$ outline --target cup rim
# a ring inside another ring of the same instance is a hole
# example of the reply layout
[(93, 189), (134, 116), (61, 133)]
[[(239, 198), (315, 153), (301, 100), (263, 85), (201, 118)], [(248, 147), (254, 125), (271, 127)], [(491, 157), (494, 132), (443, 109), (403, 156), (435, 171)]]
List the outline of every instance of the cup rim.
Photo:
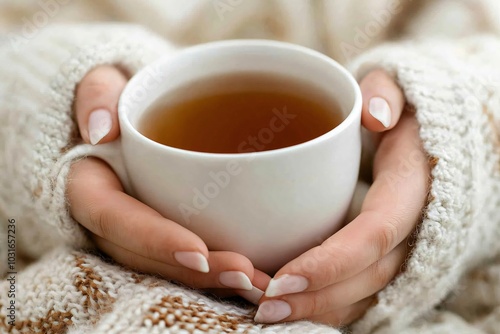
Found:
[[(192, 157), (228, 158), (237, 159), (262, 157), (279, 154), (285, 154), (294, 151), (308, 148), (336, 136), (346, 130), (358, 119), (361, 114), (362, 106), (362, 95), (361, 90), (357, 82), (351, 73), (336, 61), (330, 57), (320, 52), (307, 47), (296, 44), (280, 41), (260, 39), (233, 39), (199, 44), (185, 48), (176, 52), (172, 55), (162, 57), (143, 68), (132, 77), (127, 84), (120, 97), (118, 105), (118, 111), (120, 124), (120, 128), (126, 127), (134, 136), (144, 140), (151, 145), (159, 149), (166, 150), (177, 154), (188, 155)], [(253, 152), (233, 153), (216, 153), (195, 151), (178, 148), (162, 144), (152, 140), (141, 133), (133, 126), (124, 111), (125, 98), (131, 89), (136, 86), (137, 81), (141, 80), (148, 72), (148, 70), (156, 66), (164, 66), (169, 63), (175, 61), (176, 58), (208, 48), (234, 47), (245, 45), (243, 46), (270, 47), (284, 49), (303, 53), (304, 55), (315, 58), (324, 62), (333, 67), (343, 75), (351, 85), (354, 90), (354, 103), (346, 118), (339, 125), (322, 135), (307, 141), (297, 144), (277, 149)]]

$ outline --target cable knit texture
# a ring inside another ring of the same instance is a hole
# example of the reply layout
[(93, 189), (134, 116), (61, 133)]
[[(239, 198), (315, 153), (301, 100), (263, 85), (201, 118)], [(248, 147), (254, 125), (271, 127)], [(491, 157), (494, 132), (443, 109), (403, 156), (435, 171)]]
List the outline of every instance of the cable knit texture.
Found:
[[(340, 331), (357, 333), (497, 333), (500, 326), (500, 133), (500, 47), (498, 18), (500, 9), (497, 0), (416, 0), (409, 2), (393, 0), (364, 1), (320, 0), (313, 2), (301, 0), (203, 1), (151, 0), (141, 3), (131, 0), (114, 0), (69, 2), (28, 0), (24, 1), (5, 0), (1, 4), (0, 27), (5, 33), (0, 40), (0, 217), (0, 275), (6, 274), (6, 225), (9, 218), (16, 218), (17, 285), (15, 326), (8, 325), (9, 280), (0, 281), (0, 333), (339, 333), (338, 329), (305, 321), (264, 326), (253, 322), (255, 307), (233, 302), (216, 300), (203, 294), (156, 277), (139, 274), (118, 265), (94, 251), (82, 228), (70, 217), (65, 195), (70, 164), (88, 154), (79, 142), (72, 110), (75, 87), (93, 67), (104, 64), (118, 64), (132, 74), (158, 57), (175, 52), (175, 46), (226, 38), (258, 37), (286, 40), (318, 49), (344, 63), (357, 58), (348, 66), (359, 79), (374, 68), (382, 68), (389, 72), (402, 87), (420, 125), (420, 135), (433, 168), (429, 201), (418, 229), (414, 247), (402, 273), (378, 295), (378, 301), (355, 325)], [(162, 37), (133, 24), (82, 23), (90, 20), (121, 20), (148, 26)], [(412, 177), (410, 160), (396, 177)], [(51, 24), (40, 26), (40, 13), (46, 13)], [(407, 42), (383, 43), (398, 37)]]
[(500, 42), (497, 37), (484, 36), (455, 42), (436, 39), (417, 44), (390, 45), (379, 48), (359, 58), (351, 68), (360, 78), (371, 69), (382, 67), (394, 76), (403, 88), (409, 103), (415, 106), (417, 119), (421, 125), (420, 136), (433, 164), (430, 198), (411, 258), (407, 262), (405, 271), (394, 283), (379, 294), (380, 301), (357, 326), (360, 332), (366, 332), (379, 324), (399, 329), (446, 298), (465, 270), (493, 259), (500, 252), (500, 196), (500, 89), (500, 70), (494, 65), (500, 54)]
[(30, 222), (33, 226), (23, 226), (21, 242), (31, 246), (24, 249), (32, 257), (63, 241), (77, 247), (89, 246), (82, 228), (70, 218), (65, 198), (66, 178), (71, 161), (79, 156), (72, 154), (69, 160), (64, 154), (76, 143), (78, 135), (72, 112), (75, 88), (84, 76), (97, 65), (118, 64), (133, 74), (141, 67), (174, 48), (163, 40), (145, 32), (142, 28), (117, 24), (102, 26), (60, 26), (47, 28), (35, 39), (23, 46), (2, 50), (2, 56), (5, 60), (0, 66), (2, 77), (15, 77), (12, 82), (4, 81), (1, 91), (7, 101), (4, 109), (10, 111), (0, 113), (2, 127), (1, 132), (5, 158), (0, 161), (2, 170), (7, 172), (2, 180), (2, 190), (0, 194), (3, 211), (23, 222)]

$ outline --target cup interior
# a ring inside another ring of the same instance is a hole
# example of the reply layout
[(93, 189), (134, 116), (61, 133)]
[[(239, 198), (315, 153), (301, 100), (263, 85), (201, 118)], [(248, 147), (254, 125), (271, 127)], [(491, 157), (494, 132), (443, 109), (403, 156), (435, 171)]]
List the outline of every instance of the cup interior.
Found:
[[(145, 112), (161, 99), (175, 99), (173, 92), (194, 82), (228, 74), (251, 72), (256, 72), (293, 78), (311, 86), (316, 92), (334, 100), (341, 110), (343, 117), (343, 122), (336, 129), (342, 128), (353, 111), (359, 109), (354, 107), (362, 100), (358, 85), (352, 76), (340, 65), (330, 58), (316, 51), (296, 45), (281, 42), (261, 40), (234, 40), (203, 44), (188, 48), (169, 57), (163, 58), (144, 69), (132, 78), (121, 97), (119, 109), (121, 125), (131, 127), (135, 132)], [(198, 94), (201, 92), (189, 92), (188, 94)]]

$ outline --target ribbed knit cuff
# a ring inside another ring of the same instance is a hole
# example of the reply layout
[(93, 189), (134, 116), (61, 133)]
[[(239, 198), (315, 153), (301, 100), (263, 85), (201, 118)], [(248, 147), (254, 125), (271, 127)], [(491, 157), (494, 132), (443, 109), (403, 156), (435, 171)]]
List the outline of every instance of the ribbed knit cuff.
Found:
[(406, 43), (382, 46), (363, 55), (351, 64), (351, 70), (359, 80), (373, 69), (382, 68), (394, 77), (404, 91), (408, 102), (416, 108), (416, 117), (420, 126), (420, 136), (433, 168), (431, 173), (432, 179), (428, 205), (424, 211), (415, 246), (403, 272), (387, 287), (378, 294), (378, 303), (359, 321), (353, 327), (355, 333), (383, 333), (401, 330), (445, 299), (448, 293), (455, 288), (460, 276), (476, 262), (498, 253), (499, 221), (498, 217), (500, 180), (493, 166), (499, 166), (498, 138), (491, 120), (500, 118), (500, 99), (492, 102), (491, 94), (498, 94), (491, 86), (489, 78), (499, 66), (496, 55), (500, 54), (500, 44), (497, 38), (484, 36), (459, 41), (433, 40), (416, 43)]
[(79, 158), (78, 154), (66, 154), (78, 143), (77, 128), (72, 109), (76, 86), (90, 70), (100, 65), (111, 64), (118, 65), (133, 75), (137, 71), (160, 56), (173, 52), (174, 47), (156, 36), (137, 26), (113, 24), (107, 25), (72, 26), (55, 26), (44, 32), (47, 39), (46, 43), (54, 42), (55, 45), (47, 45), (56, 52), (62, 49), (71, 50), (71, 57), (65, 58), (56, 75), (52, 77), (50, 87), (47, 91), (48, 99), (47, 107), (42, 111), (42, 117), (39, 117), (38, 125), (41, 130), (40, 139), (35, 145), (34, 152), (35, 175), (38, 182), (36, 196), (37, 216), (41, 223), (59, 232), (65, 242), (76, 247), (84, 247), (89, 246), (88, 238), (82, 227), (71, 218), (65, 194), (68, 173), (72, 162)]

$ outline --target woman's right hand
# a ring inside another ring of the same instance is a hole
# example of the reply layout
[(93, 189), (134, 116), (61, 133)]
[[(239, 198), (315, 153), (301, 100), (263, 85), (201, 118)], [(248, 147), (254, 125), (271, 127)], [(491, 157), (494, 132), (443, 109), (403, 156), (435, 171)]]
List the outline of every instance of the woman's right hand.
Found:
[[(249, 259), (237, 253), (225, 251), (210, 251), (200, 237), (178, 224), (163, 217), (156, 211), (125, 193), (118, 177), (106, 163), (96, 158), (86, 158), (73, 164), (68, 185), (67, 193), (73, 218), (89, 231), (91, 237), (99, 249), (123, 265), (146, 273), (157, 274), (195, 288), (224, 289), (241, 289), (238, 292), (254, 303), (260, 298), (259, 292), (252, 288), (252, 283), (264, 291), (270, 279), (269, 276), (255, 269)], [(81, 136), (84, 142), (95, 144), (110, 142), (119, 137), (117, 110), (118, 99), (128, 79), (124, 73), (112, 66), (101, 66), (90, 72), (77, 87), (75, 105), (75, 110)]]

